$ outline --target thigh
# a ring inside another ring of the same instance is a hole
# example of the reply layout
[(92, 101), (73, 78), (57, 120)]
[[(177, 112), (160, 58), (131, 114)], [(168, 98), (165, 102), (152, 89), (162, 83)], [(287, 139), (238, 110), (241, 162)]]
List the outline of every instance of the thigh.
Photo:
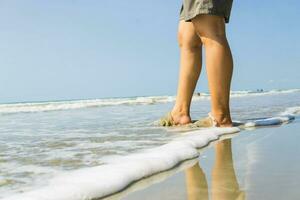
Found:
[(200, 37), (207, 37), (209, 38), (217, 36), (225, 36), (225, 21), (223, 17), (221, 16), (205, 14), (203, 15), (199, 15), (195, 17), (192, 21), (195, 30)]

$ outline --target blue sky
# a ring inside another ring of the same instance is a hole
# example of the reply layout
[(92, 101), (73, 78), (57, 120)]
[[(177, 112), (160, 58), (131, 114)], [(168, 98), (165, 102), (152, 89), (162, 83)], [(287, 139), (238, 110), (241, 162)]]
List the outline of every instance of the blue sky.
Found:
[[(1, 0), (0, 8), (0, 102), (32, 101), (70, 99), (80, 99), (127, 96), (175, 94), (177, 85), (179, 54), (177, 42), (177, 33), (178, 15), (181, 5), (181, 1), (167, 0), (158, 0), (144, 1), (134, 0), (128, 1), (120, 0), (116, 1), (102, 0), (56, 0), (48, 1), (28, 0), (24, 1), (8, 0)], [(300, 2), (296, 0), (289, 0), (285, 1), (273, 0), (262, 1), (256, 0), (234, 1), (230, 23), (227, 27), (228, 36), (233, 52), (235, 64), (235, 69), (232, 90), (287, 88), (300, 88), (300, 72), (299, 68), (300, 58), (300, 44), (299, 40), (300, 30), (299, 22), (300, 16)], [(207, 82), (204, 70), (196, 91), (207, 91)]]

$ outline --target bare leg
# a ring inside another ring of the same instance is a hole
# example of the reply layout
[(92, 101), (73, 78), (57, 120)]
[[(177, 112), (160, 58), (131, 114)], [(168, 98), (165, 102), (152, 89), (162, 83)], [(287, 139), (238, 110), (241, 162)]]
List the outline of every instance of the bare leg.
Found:
[(193, 94), (201, 71), (201, 64), (202, 60), (201, 55), (202, 44), (200, 39), (196, 32), (192, 23), (190, 22), (180, 21), (179, 26), (178, 36), (178, 40), (180, 48), (180, 71), (178, 87), (176, 102), (171, 114), (175, 124), (186, 124), (191, 122), (190, 113), (190, 106)]
[(185, 169), (186, 182), (187, 194), (188, 200), (208, 200), (208, 187), (206, 178), (204, 173), (199, 164), (198, 162), (197, 164), (190, 168), (186, 170)]
[(219, 126), (232, 126), (229, 103), (230, 95), (230, 88), (233, 69), (233, 62), (230, 48), (227, 41), (225, 30), (225, 23), (223, 17), (219, 16), (209, 15), (199, 15), (192, 20), (193, 24), (197, 33), (201, 39), (203, 45), (204, 45), (206, 56), (206, 63), (209, 85), (211, 96), (211, 106), (212, 104), (211, 112), (214, 117), (217, 121)]
[(243, 192), (239, 190), (239, 187), (235, 173), (233, 163), (231, 144), (231, 140), (229, 139), (227, 140), (222, 141), (215, 145), (215, 152), (216, 154), (214, 167), (212, 173), (212, 199), (220, 200), (218, 199), (226, 200), (237, 199), (238, 196), (242, 197), (245, 196)]

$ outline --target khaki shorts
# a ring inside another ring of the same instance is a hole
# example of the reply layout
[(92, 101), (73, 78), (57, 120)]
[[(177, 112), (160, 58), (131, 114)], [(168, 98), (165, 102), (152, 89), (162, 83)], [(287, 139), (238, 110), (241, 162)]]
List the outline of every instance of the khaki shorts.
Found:
[(229, 21), (232, 6), (233, 0), (183, 0), (183, 4), (180, 13), (180, 20), (190, 21), (198, 15), (203, 14), (208, 14), (222, 16), (224, 17), (226, 23), (230, 22)]

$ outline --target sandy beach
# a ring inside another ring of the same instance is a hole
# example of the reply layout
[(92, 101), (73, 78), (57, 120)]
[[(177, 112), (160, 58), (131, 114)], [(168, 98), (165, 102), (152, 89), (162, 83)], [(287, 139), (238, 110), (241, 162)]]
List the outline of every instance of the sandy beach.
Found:
[(197, 163), (191, 167), (183, 170), (168, 178), (158, 183), (152, 185), (142, 190), (132, 193), (121, 199), (130, 200), (136, 200), (141, 199), (145, 200), (160, 199), (168, 200), (199, 199), (285, 199), (299, 199), (300, 192), (298, 189), (300, 182), (300, 175), (299, 153), (299, 146), (298, 142), (300, 137), (300, 118), (289, 124), (277, 127), (261, 128), (254, 130), (245, 131), (231, 139), (224, 140), (205, 150), (201, 155)]

